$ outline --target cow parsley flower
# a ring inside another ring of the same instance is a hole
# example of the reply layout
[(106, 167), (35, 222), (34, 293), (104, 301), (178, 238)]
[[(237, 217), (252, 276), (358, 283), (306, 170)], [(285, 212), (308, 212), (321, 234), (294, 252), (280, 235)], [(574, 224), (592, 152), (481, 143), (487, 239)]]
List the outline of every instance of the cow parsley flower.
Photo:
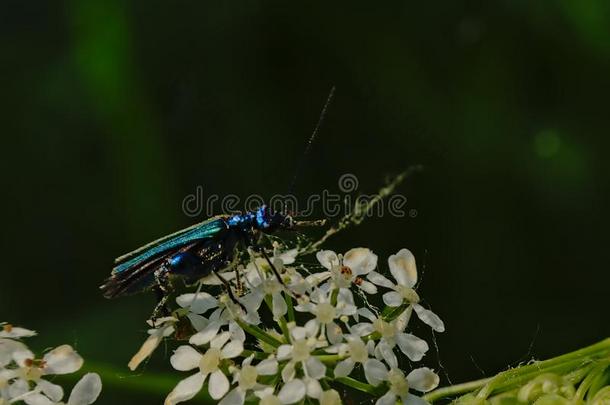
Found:
[(326, 352), (331, 353), (337, 353), (343, 360), (339, 361), (336, 365), (333, 372), (335, 377), (345, 377), (352, 373), (354, 367), (358, 364), (364, 365), (369, 358), (369, 355), (374, 347), (374, 342), (370, 339), (366, 344), (361, 337), (356, 335), (345, 335), (345, 343), (337, 344), (325, 349)]
[(369, 279), (377, 285), (392, 289), (394, 291), (386, 292), (383, 296), (383, 300), (385, 304), (391, 307), (398, 307), (405, 302), (408, 304), (407, 311), (414, 310), (420, 319), (434, 330), (441, 333), (445, 330), (444, 323), (436, 314), (420, 305), (420, 297), (414, 289), (418, 278), (416, 264), (414, 255), (407, 249), (401, 249), (399, 252), (389, 257), (388, 262), (390, 271), (397, 283), (395, 284), (384, 276), (376, 272), (369, 275)]
[(393, 350), (396, 345), (412, 361), (418, 361), (422, 359), (429, 348), (426, 341), (412, 334), (404, 332), (405, 322), (401, 322), (397, 319), (389, 322), (376, 316), (369, 309), (360, 309), (359, 314), (367, 319), (371, 322), (362, 322), (353, 326), (351, 331), (360, 336), (366, 336), (377, 332), (381, 337), (375, 347), (375, 354), (377, 358), (383, 358), (389, 364), (396, 364), (397, 360)]
[(315, 321), (311, 320), (303, 327), (295, 327), (290, 331), (292, 340), (292, 344), (286, 344), (282, 345), (277, 348), (277, 359), (280, 361), (288, 361), (283, 368), (281, 375), (284, 382), (289, 382), (296, 378), (296, 366), (300, 364), (305, 377), (316, 379), (323, 378), (326, 372), (326, 367), (319, 359), (310, 353), (320, 346), (320, 342), (316, 335), (318, 330)]
[[(236, 318), (240, 318), (243, 313), (242, 308), (236, 303), (231, 300), (227, 294), (223, 294), (217, 299), (204, 292), (200, 292), (194, 296), (191, 294), (185, 294), (178, 297), (176, 301), (185, 305), (189, 302), (193, 302), (191, 310), (197, 313), (204, 313), (211, 309), (216, 308), (206, 321), (206, 325), (189, 338), (189, 343), (199, 346), (209, 343), (219, 332), (221, 328), (228, 327), (232, 340), (245, 340), (245, 334), (241, 327), (236, 323)], [(254, 310), (248, 314), (255, 314), (257, 319), (255, 323), (259, 323), (258, 316)], [(251, 318), (243, 318), (246, 322), (253, 319)]]
[(334, 321), (343, 316), (348, 316), (355, 315), (357, 311), (351, 291), (346, 289), (337, 290), (336, 301), (333, 305), (332, 299), (333, 291), (323, 292), (317, 288), (311, 295), (309, 301), (296, 306), (295, 310), (302, 312), (309, 312), (315, 316), (312, 322), (317, 332), (321, 327), (326, 334), (330, 343), (334, 344), (339, 343), (342, 339), (342, 328)]
[(375, 405), (395, 405), (398, 398), (403, 404), (426, 405), (426, 401), (408, 392), (411, 388), (421, 392), (427, 392), (437, 387), (439, 382), (439, 376), (429, 369), (425, 367), (412, 370), (406, 377), (400, 369), (393, 367), (388, 371), (384, 364), (380, 361), (375, 359), (369, 359), (365, 367), (365, 376), (368, 382), (374, 386), (378, 386), (381, 382), (386, 381), (389, 387), (387, 393), (378, 399)]
[(233, 371), (234, 381), (237, 385), (234, 389), (229, 392), (218, 405), (241, 405), (244, 403), (247, 393), (253, 391), (260, 391), (268, 387), (262, 384), (257, 381), (260, 376), (267, 376), (276, 374), (278, 370), (278, 363), (276, 359), (271, 357), (262, 361), (255, 365), (251, 364), (255, 355), (251, 355), (242, 361), (241, 368), (237, 368)]
[(170, 362), (175, 369), (181, 371), (189, 371), (198, 368), (197, 372), (179, 382), (165, 400), (165, 405), (170, 405), (186, 401), (194, 397), (202, 388), (205, 381), (209, 375), (208, 391), (211, 397), (217, 400), (221, 398), (228, 392), (230, 384), (228, 379), (221, 368), (223, 360), (235, 358), (243, 352), (243, 342), (239, 340), (230, 340), (231, 332), (223, 332), (210, 341), (210, 347), (203, 354), (191, 347), (186, 345), (180, 346), (170, 358)]
[[(36, 335), (36, 332), (23, 328), (15, 327), (6, 323), (1, 323), (2, 328), (0, 332), (0, 404), (8, 404), (22, 401), (29, 405), (44, 405), (63, 404), (64, 391), (62, 387), (47, 380), (43, 377), (72, 373), (80, 369), (83, 363), (82, 357), (69, 345), (63, 345), (49, 351), (41, 358), (37, 358), (19, 339)], [(78, 382), (72, 391), (68, 400), (68, 405), (88, 405), (94, 403), (101, 391), (101, 380), (98, 374), (88, 373)]]
[(317, 273), (312, 276), (319, 282), (330, 277), (331, 283), (325, 288), (336, 288), (347, 289), (354, 285), (369, 294), (377, 294), (376, 286), (363, 278), (377, 267), (377, 256), (370, 250), (366, 248), (354, 248), (345, 253), (345, 255), (337, 255), (334, 251), (328, 250), (319, 251), (316, 256), (321, 265), (329, 271)]
[[(218, 297), (202, 291), (180, 295), (176, 300), (179, 307), (170, 317), (162, 319), (136, 357), (139, 361), (149, 355), (165, 336), (188, 339), (190, 345), (179, 346), (169, 360), (175, 370), (196, 372), (180, 381), (165, 399), (165, 405), (171, 405), (190, 400), (207, 384), (208, 394), (222, 405), (242, 405), (252, 396), (258, 397), (261, 405), (288, 405), (307, 400), (322, 405), (337, 405), (342, 402), (338, 392), (329, 388), (329, 384), (343, 384), (370, 392), (377, 386), (388, 387), (387, 393), (377, 400), (378, 405), (385, 405), (397, 400), (421, 403), (421, 399), (408, 392), (410, 388), (423, 391), (438, 383), (438, 377), (431, 370), (422, 368), (411, 371), (406, 377), (399, 367), (399, 356), (404, 355), (413, 362), (421, 360), (429, 348), (427, 342), (406, 331), (412, 311), (437, 331), (445, 329), (438, 317), (421, 306), (414, 288), (418, 279), (414, 259), (408, 250), (404, 249), (389, 258), (388, 263), (395, 282), (377, 272), (377, 256), (366, 248), (351, 249), (341, 256), (329, 250), (317, 252), (317, 259), (326, 270), (315, 272), (305, 264), (292, 265), (299, 251), (295, 249), (285, 253), (279, 244), (274, 244), (271, 268), (267, 259), (250, 250), (249, 262), (237, 263), (236, 276), (228, 277), (225, 292)], [(379, 287), (390, 289), (382, 297), (388, 307), (381, 311), (369, 303), (370, 294), (376, 294)], [(363, 370), (365, 381), (357, 381), (357, 368)]]

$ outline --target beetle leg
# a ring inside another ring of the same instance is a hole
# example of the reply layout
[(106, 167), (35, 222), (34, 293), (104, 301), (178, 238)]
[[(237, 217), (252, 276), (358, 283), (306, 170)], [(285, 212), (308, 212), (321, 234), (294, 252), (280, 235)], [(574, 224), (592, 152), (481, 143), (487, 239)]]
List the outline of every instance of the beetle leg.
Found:
[(274, 273), (276, 278), (288, 293), (296, 299), (300, 298), (302, 295), (293, 291), (286, 285), (281, 276), (279, 272), (266, 253), (264, 249), (265, 248), (260, 248), (259, 250), (262, 255), (269, 265)]
[(161, 316), (168, 316), (170, 313), (167, 303), (171, 290), (171, 285), (169, 281), (167, 268), (164, 264), (162, 267), (155, 271), (154, 275), (156, 284), (155, 283), (154, 289), (157, 296), (157, 304), (151, 316), (151, 321), (155, 327), (156, 320)]
[(246, 314), (248, 312), (247, 311), (244, 305), (237, 299), (233, 293), (230, 283), (223, 277), (220, 275), (216, 269), (211, 270), (216, 276), (223, 284), (228, 294), (230, 299), (235, 303), (239, 305)]

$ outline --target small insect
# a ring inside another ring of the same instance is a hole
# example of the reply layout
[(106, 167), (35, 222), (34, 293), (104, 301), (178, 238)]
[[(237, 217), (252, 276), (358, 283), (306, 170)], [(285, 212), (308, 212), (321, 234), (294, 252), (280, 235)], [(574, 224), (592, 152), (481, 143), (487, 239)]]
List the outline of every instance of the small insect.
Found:
[[(324, 221), (296, 221), (290, 213), (275, 211), (264, 205), (253, 211), (235, 215), (220, 215), (156, 240), (116, 259), (111, 275), (100, 288), (107, 299), (133, 294), (152, 289), (157, 293), (158, 303), (151, 318), (155, 319), (161, 311), (166, 311), (165, 305), (171, 291), (171, 278), (180, 277), (188, 284), (192, 284), (214, 273), (224, 285), (230, 298), (238, 303), (228, 282), (220, 273), (230, 267), (240, 251), (250, 248), (258, 252), (266, 259), (279, 281), (283, 284), (280, 275), (267, 256), (261, 242), (264, 235), (283, 230), (295, 230), (300, 227), (324, 225)], [(334, 93), (333, 86), (325, 104), (317, 124), (309, 140), (304, 156), (308, 153)]]

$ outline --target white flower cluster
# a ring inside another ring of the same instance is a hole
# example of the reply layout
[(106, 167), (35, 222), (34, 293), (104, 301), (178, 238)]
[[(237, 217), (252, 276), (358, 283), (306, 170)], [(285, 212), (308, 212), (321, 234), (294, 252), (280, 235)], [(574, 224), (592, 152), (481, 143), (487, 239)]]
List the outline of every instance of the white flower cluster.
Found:
[[(335, 405), (343, 403), (336, 388), (341, 386), (366, 392), (377, 399), (376, 405), (390, 405), (401, 399), (403, 404), (426, 404), (411, 391), (428, 392), (438, 386), (439, 378), (431, 369), (424, 367), (403, 371), (408, 363), (420, 361), (429, 349), (426, 341), (406, 331), (413, 313), (436, 332), (444, 332), (444, 325), (438, 316), (421, 305), (419, 296), (415, 290), (418, 277), (414, 255), (405, 248), (388, 258), (390, 278), (383, 275), (377, 268), (378, 257), (368, 248), (355, 248), (342, 255), (326, 250), (318, 252), (316, 256), (321, 266), (294, 265), (298, 250), (279, 251), (277, 245), (271, 262), (281, 277), (281, 282), (266, 259), (251, 255), (251, 261), (230, 280), (237, 303), (226, 294), (216, 297), (201, 291), (179, 296), (176, 301), (180, 307), (171, 316), (158, 320), (149, 337), (128, 365), (132, 369), (149, 356), (164, 338), (172, 335), (190, 344), (178, 346), (169, 361), (176, 370), (192, 373), (176, 385), (165, 401), (166, 405), (188, 401), (205, 388), (211, 397), (222, 405), (241, 405), (249, 398), (258, 398), (261, 405), (293, 404), (304, 400), (325, 405)], [(380, 311), (368, 302), (370, 297), (378, 294), (381, 288), (386, 308)]]
[[(69, 345), (63, 345), (49, 351), (41, 358), (37, 358), (20, 339), (33, 336), (37, 333), (21, 327), (15, 327), (7, 323), (0, 323), (0, 405), (4, 405), (16, 403), (25, 403), (29, 405), (54, 405), (65, 404), (62, 400), (65, 394), (62, 387), (49, 381), (44, 377), (73, 373), (80, 369), (83, 364), (83, 358)], [(81, 378), (70, 393), (67, 405), (88, 405), (94, 403), (101, 391), (102, 386), (100, 376), (94, 373), (88, 373)]]

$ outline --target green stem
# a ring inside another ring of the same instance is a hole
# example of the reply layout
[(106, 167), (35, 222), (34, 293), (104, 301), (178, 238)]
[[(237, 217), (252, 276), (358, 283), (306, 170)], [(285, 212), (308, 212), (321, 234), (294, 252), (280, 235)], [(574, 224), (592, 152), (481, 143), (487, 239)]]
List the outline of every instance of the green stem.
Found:
[(255, 325), (250, 325), (246, 323), (240, 319), (235, 319), (236, 323), (246, 332), (258, 339), (274, 347), (279, 347), (283, 343), (257, 326)]
[(588, 364), (606, 356), (610, 356), (610, 338), (609, 338), (590, 346), (544, 361), (540, 361), (500, 373), (494, 377), (441, 388), (435, 390), (423, 396), (426, 401), (432, 402), (444, 398), (451, 397), (481, 389), (477, 395), (478, 398), (484, 399), (493, 393), (505, 391), (518, 387), (529, 380), (543, 373), (552, 372), (563, 375), (579, 369)]
[(608, 367), (609, 361), (604, 361), (600, 364), (596, 365), (595, 369), (586, 376), (579, 386), (577, 390), (574, 398), (575, 402), (584, 400), (586, 392), (588, 391), (592, 384), (599, 376), (603, 374), (606, 368)]
[(126, 366), (122, 367), (115, 367), (114, 365), (89, 361), (86, 361), (83, 367), (76, 373), (57, 376), (52, 380), (56, 383), (74, 382), (81, 378), (85, 373), (94, 372), (99, 374), (103, 382), (104, 390), (109, 388), (118, 390), (131, 391), (161, 397), (166, 396), (184, 376), (179, 374), (165, 374), (141, 372), (133, 373)]
[(474, 391), (486, 385), (493, 377), (487, 378), (449, 386), (436, 389), (423, 396), (423, 399), (431, 403), (437, 400), (444, 398), (453, 397), (470, 392)]
[(339, 291), (339, 289), (337, 288), (333, 290), (331, 294), (331, 302), (330, 302), (333, 307), (335, 307), (337, 306), (337, 302)]
[(371, 385), (354, 379), (349, 377), (340, 377), (335, 379), (335, 381), (344, 385), (372, 395), (376, 395), (380, 393), (379, 387), (375, 387)]
[(284, 298), (286, 302), (287, 306), (287, 314), (289, 322), (295, 322), (295, 313), (294, 309), (293, 300), (291, 296), (285, 293), (284, 294)]
[(254, 358), (260, 360), (267, 359), (269, 355), (263, 352), (250, 350), (244, 350), (240, 356), (246, 358), (250, 356), (250, 355), (254, 355)]
[(334, 364), (339, 361), (343, 360), (348, 356), (338, 355), (316, 355), (316, 359), (317, 358), (324, 363), (327, 363)]

